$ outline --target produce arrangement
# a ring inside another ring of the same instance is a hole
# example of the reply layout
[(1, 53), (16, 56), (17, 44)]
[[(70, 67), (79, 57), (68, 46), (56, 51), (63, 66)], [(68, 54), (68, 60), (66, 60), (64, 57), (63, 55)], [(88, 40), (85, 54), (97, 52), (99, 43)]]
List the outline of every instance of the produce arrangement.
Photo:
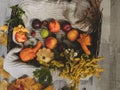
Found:
[[(71, 25), (68, 21), (51, 19), (52, 20), (47, 20), (41, 21), (38, 19), (33, 19), (32, 21), (31, 28), (32, 26), (31, 30), (29, 30), (22, 25), (18, 25), (18, 26), (13, 28), (13, 37), (15, 37), (15, 42), (23, 44), (21, 45), (22, 49), (19, 54), (20, 61), (27, 64), (31, 64), (37, 67), (41, 67), (40, 70), (37, 70), (33, 72), (35, 77), (37, 77), (39, 82), (42, 83), (46, 81), (47, 78), (47, 84), (51, 84), (52, 82), (52, 78), (51, 74), (49, 70), (51, 70), (60, 71), (59, 76), (65, 78), (69, 78), (71, 81), (71, 85), (75, 84), (76, 83), (78, 85), (80, 81), (79, 79), (81, 78), (85, 78), (89, 76), (93, 76), (93, 75), (99, 78), (100, 76), (100, 72), (104, 71), (104, 69), (100, 68), (100, 67), (97, 62), (103, 59), (104, 58), (97, 57), (96, 58), (92, 52), (91, 53), (92, 39), (91, 34), (89, 34), (73, 27)], [(44, 76), (40, 76), (43, 74), (45, 74)], [(42, 73), (45, 72), (47, 73)], [(32, 42), (31, 40), (32, 38)]]
[[(100, 67), (99, 63), (98, 62), (102, 60), (103, 60), (103, 58), (98, 56), (99, 51), (101, 26), (102, 20), (101, 21), (102, 15), (102, 14), (100, 10), (100, 4), (101, 0), (90, 0), (91, 4), (91, 8), (87, 11), (86, 12), (87, 14), (83, 21), (77, 21), (76, 24), (81, 23), (85, 28), (89, 25), (90, 27), (88, 31), (83, 31), (79, 28), (73, 27), (72, 23), (68, 20), (63, 20), (52, 18), (42, 20), (39, 18), (33, 18), (30, 23), (30, 27), (29, 28), (25, 27), (25, 24), (22, 19), (22, 15), (26, 13), (20, 8), (17, 5), (12, 7), (13, 13), (12, 11), (13, 15), (11, 19), (7, 21), (10, 24), (9, 29), (12, 31), (8, 31), (8, 38), (9, 36), (8, 45), (8, 50), (10, 51), (14, 48), (19, 47), (20, 49), (19, 53), (15, 54), (20, 58), (17, 61), (25, 64), (34, 66), (39, 69), (37, 69), (33, 72), (34, 78), (28, 77), (30, 76), (23, 77), (12, 82), (11, 84), (7, 85), (8, 90), (53, 90), (53, 78), (51, 72), (51, 71), (56, 72), (57, 72), (59, 77), (69, 80), (69, 85), (60, 90), (79, 90), (78, 86), (79, 88), (80, 79), (83, 79), (94, 76), (100, 78), (100, 73), (104, 71), (104, 69)], [(13, 18), (16, 17), (18, 18)], [(30, 83), (25, 83), (28, 82)]]
[[(32, 27), (31, 30), (29, 30), (22, 25), (18, 25), (18, 26), (13, 28), (13, 38), (15, 38), (14, 42), (20, 43), (24, 44), (22, 45), (23, 49), (20, 52), (19, 56), (21, 60), (21, 61), (26, 62), (32, 61), (36, 61), (40, 64), (41, 61), (48, 63), (51, 61), (55, 60), (57, 62), (64, 64), (70, 60), (74, 62), (74, 59), (78, 58), (83, 55), (87, 55), (92, 58), (93, 56), (94, 58), (94, 53), (93, 55), (90, 48), (92, 45), (92, 39), (91, 34), (89, 34), (73, 27), (71, 25), (68, 21), (62, 20), (59, 21), (54, 19), (41, 21), (38, 19), (33, 19), (31, 27)], [(66, 57), (67, 55), (68, 57), (68, 58)], [(32, 42), (31, 40), (32, 38)]]

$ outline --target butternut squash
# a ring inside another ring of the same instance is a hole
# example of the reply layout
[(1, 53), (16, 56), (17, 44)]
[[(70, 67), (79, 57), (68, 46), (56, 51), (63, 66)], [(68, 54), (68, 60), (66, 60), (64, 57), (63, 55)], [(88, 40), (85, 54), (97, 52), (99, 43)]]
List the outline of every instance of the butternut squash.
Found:
[(37, 51), (41, 48), (42, 44), (43, 43), (39, 41), (35, 47), (33, 48), (26, 48), (22, 50), (21, 49), (20, 56), (21, 60), (24, 62), (30, 61), (31, 60), (35, 58), (36, 56)]

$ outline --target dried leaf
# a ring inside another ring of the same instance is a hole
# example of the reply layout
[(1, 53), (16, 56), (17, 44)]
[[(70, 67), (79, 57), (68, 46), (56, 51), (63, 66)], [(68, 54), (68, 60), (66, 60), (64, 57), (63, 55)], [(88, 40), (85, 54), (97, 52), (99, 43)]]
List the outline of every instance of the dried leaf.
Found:
[(4, 77), (5, 78), (9, 79), (10, 75), (10, 74), (3, 69), (4, 58), (0, 58), (0, 75)]
[(9, 85), (7, 81), (4, 80), (0, 82), (0, 90), (7, 90), (8, 85)]

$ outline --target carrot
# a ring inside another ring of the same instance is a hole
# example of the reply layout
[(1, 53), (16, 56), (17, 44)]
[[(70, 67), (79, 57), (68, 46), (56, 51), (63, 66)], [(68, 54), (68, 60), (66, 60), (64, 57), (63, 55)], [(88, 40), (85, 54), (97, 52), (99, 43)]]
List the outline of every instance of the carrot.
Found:
[(91, 53), (87, 46), (90, 46), (91, 44), (91, 39), (90, 35), (86, 34), (80, 34), (80, 38), (77, 40), (80, 44), (84, 52), (88, 55), (92, 54)]
[(81, 45), (82, 48), (84, 52), (88, 55), (92, 54), (91, 53), (89, 49), (88, 49), (86, 45), (82, 44), (84, 45)]

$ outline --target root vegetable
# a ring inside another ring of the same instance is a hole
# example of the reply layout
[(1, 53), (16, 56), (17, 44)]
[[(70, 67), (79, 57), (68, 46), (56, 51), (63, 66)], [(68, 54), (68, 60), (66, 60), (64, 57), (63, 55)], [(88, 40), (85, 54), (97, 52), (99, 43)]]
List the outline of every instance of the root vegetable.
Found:
[(91, 39), (90, 35), (86, 34), (80, 34), (80, 39), (79, 37), (78, 41), (80, 44), (84, 52), (88, 55), (92, 54), (91, 53), (87, 46), (90, 46), (91, 44)]

